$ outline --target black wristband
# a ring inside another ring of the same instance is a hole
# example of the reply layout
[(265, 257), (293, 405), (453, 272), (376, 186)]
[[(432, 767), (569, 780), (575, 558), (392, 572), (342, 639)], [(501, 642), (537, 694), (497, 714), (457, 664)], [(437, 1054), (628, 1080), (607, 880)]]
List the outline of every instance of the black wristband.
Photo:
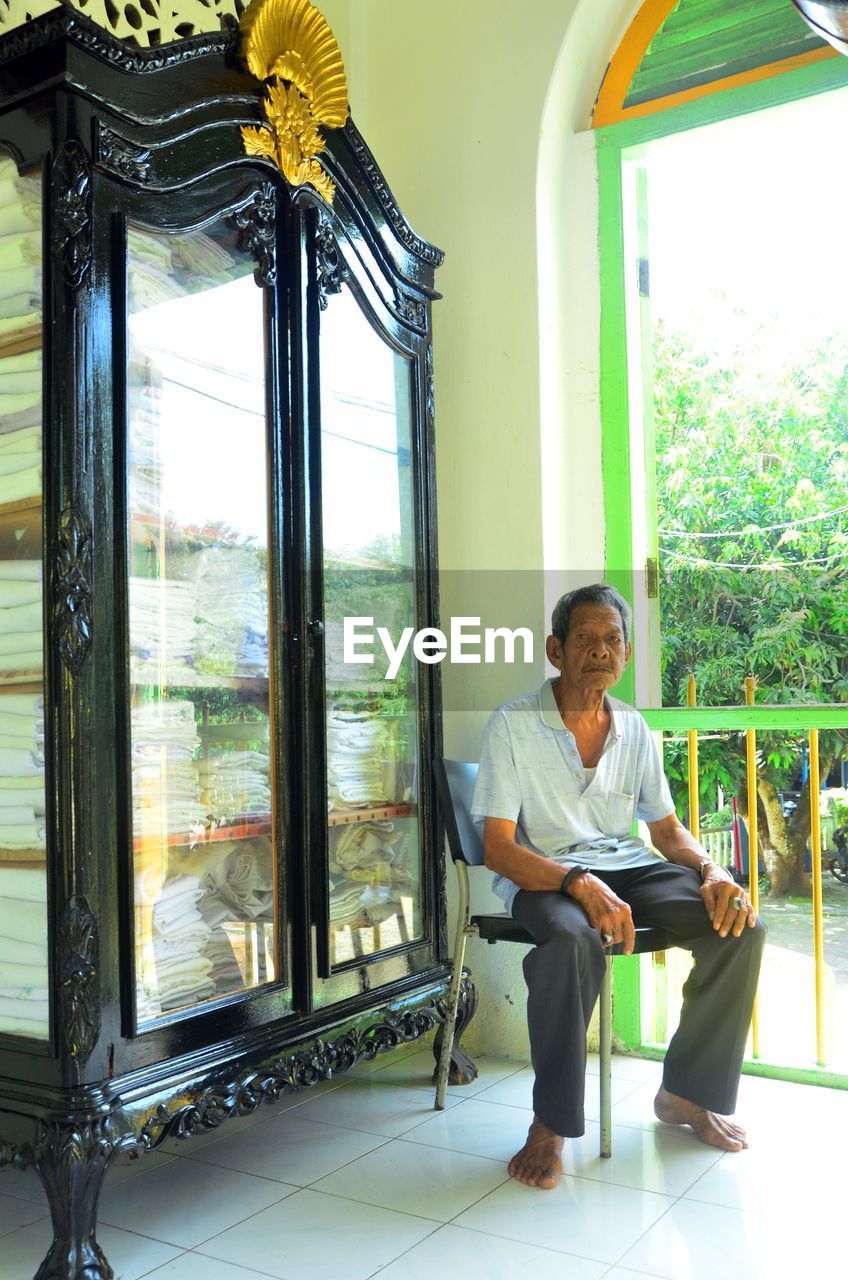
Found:
[(572, 896), (568, 892), (568, 887), (575, 878), (586, 873), (588, 869), (578, 865), (570, 868), (564, 877), (559, 888), (559, 892), (564, 896), (568, 897)]

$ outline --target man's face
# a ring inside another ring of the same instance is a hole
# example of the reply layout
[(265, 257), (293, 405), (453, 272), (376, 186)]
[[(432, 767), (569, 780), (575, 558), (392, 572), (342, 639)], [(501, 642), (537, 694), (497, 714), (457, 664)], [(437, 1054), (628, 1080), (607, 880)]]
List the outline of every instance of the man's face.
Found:
[(578, 604), (571, 613), (569, 631), (563, 643), (553, 636), (548, 637), (547, 652), (550, 661), (560, 672), (567, 686), (586, 691), (605, 690), (613, 686), (620, 678), (630, 658), (631, 647), (625, 644), (621, 615), (614, 607), (588, 602)]

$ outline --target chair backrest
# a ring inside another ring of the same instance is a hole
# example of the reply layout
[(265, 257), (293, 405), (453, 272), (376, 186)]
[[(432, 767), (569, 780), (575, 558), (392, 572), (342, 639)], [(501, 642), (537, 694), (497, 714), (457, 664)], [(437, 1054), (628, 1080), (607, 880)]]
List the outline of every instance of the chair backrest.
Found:
[(470, 865), (483, 865), (482, 828), (476, 825), (471, 815), (471, 806), (479, 765), (475, 762), (464, 762), (438, 758), (434, 763), (434, 775), (439, 805), (449, 848), (454, 861), (462, 861)]

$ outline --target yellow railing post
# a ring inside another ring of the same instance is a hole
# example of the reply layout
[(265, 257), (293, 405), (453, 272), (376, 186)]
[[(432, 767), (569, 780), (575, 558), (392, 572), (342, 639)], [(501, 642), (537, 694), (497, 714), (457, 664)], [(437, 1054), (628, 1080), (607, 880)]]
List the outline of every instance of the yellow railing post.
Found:
[[(746, 732), (746, 771), (748, 800), (749, 874), (749, 896), (754, 909), (758, 914), (759, 902), (758, 813), (758, 796), (756, 750), (756, 730), (750, 727)], [(758, 1006), (755, 1000), (752, 1017), (752, 1054), (754, 1058), (759, 1057), (759, 1035)], [(753, 705), (756, 687), (756, 677), (750, 676), (745, 678), (745, 701), (747, 706)]]
[(809, 729), (809, 782), (813, 908), (815, 986), (816, 1046), (817, 1064), (825, 1067), (823, 1001), (823, 924), (822, 901), (819, 750), (818, 729)]
[[(698, 774), (698, 749), (697, 730), (691, 729), (687, 731), (688, 747), (688, 786), (690, 831), (696, 841), (700, 839), (699, 797)], [(696, 687), (694, 673), (689, 673), (687, 681), (687, 706), (696, 707)]]

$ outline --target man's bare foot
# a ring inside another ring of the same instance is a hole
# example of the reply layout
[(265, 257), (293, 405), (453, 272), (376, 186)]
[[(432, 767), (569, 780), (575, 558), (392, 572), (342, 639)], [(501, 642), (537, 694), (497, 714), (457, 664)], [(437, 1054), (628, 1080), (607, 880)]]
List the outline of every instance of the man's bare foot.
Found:
[(665, 1123), (677, 1125), (690, 1125), (699, 1139), (706, 1144), (728, 1151), (736, 1152), (748, 1147), (746, 1131), (722, 1115), (707, 1110), (677, 1095), (671, 1093), (661, 1086), (654, 1102), (655, 1115)]
[(510, 1162), (508, 1169), (510, 1175), (528, 1185), (545, 1189), (553, 1189), (558, 1183), (562, 1173), (561, 1153), (563, 1148), (564, 1138), (550, 1130), (535, 1117), (529, 1129), (526, 1143)]

